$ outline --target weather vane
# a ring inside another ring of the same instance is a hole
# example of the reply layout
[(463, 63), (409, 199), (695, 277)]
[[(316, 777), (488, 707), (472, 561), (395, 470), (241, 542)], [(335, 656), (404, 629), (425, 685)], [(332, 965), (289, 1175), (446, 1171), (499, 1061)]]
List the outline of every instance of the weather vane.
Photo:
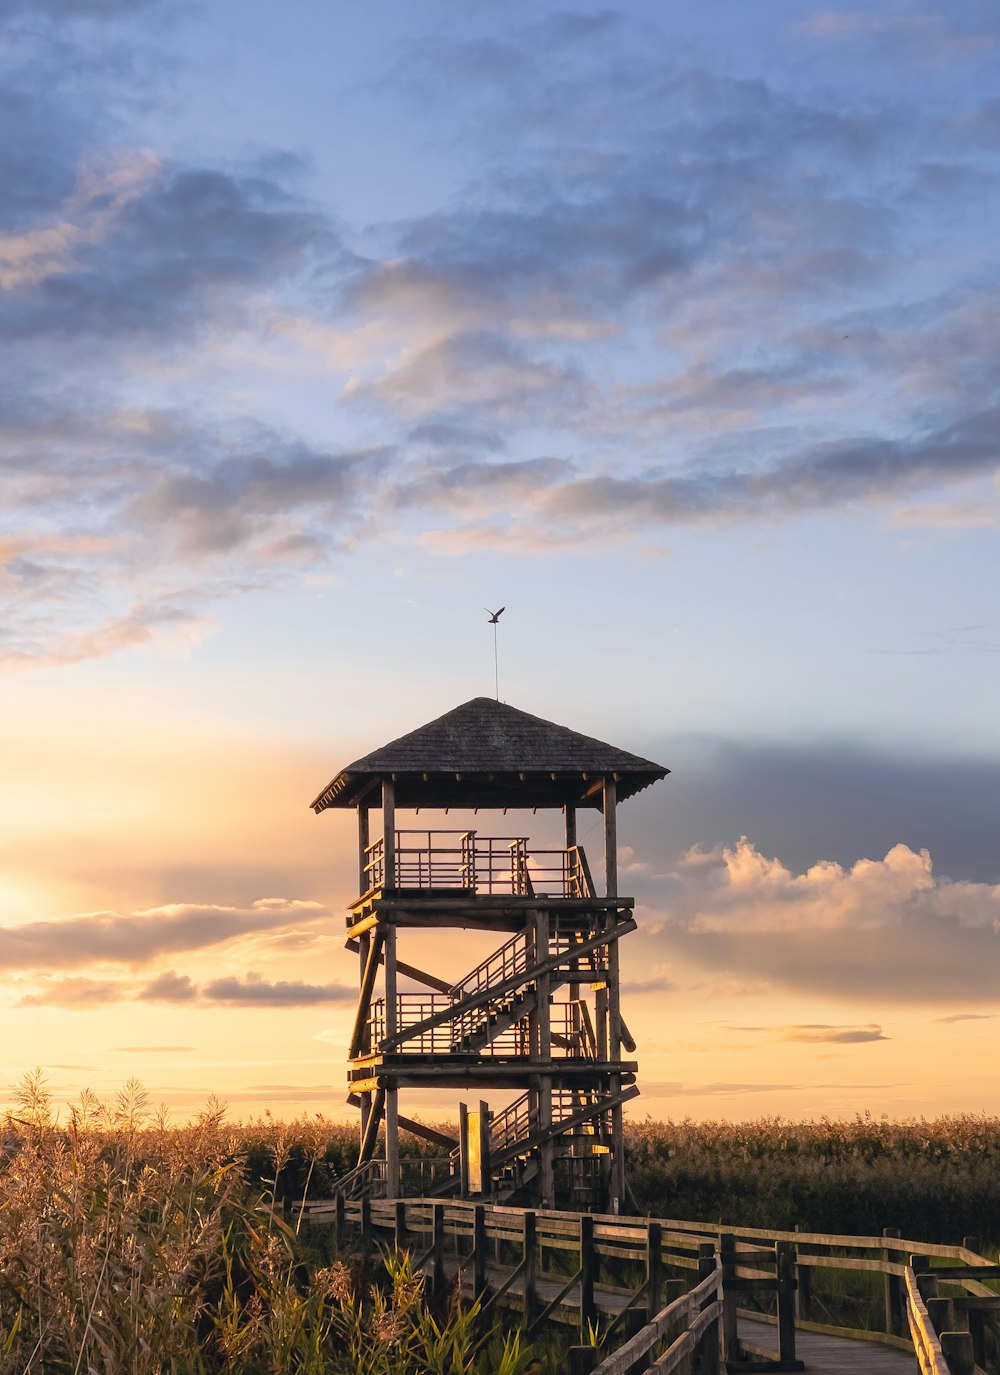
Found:
[(495, 686), (496, 700), (499, 701), (498, 670), (497, 637), (497, 627), (500, 616), (504, 613), (505, 607), (503, 606), (494, 612), (484, 607), (483, 609), (487, 610), (489, 617), (489, 623), (493, 625), (494, 629), (494, 651), (495, 673)]

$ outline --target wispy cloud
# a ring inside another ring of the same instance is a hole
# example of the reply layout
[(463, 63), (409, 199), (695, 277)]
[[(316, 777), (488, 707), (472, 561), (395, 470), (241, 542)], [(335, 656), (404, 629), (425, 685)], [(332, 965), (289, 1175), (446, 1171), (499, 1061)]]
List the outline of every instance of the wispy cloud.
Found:
[(315, 902), (279, 899), (261, 899), (244, 908), (180, 903), (128, 913), (101, 912), (60, 920), (41, 921), (0, 928), (0, 968), (11, 970), (68, 968), (105, 963), (139, 966), (163, 955), (208, 948), (248, 935), (319, 921), (329, 910)]

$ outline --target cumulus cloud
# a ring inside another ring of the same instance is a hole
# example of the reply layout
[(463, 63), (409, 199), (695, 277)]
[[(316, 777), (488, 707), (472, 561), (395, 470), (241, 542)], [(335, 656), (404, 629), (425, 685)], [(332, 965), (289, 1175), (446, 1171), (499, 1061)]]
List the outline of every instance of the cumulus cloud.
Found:
[[(823, 860), (798, 874), (743, 839), (735, 846), (690, 853), (675, 871), (651, 883), (645, 901), (660, 908), (658, 945), (674, 957), (719, 972), (731, 971), (779, 986), (871, 1003), (945, 1002), (960, 998), (995, 996), (994, 970), (1000, 949), (1000, 885), (952, 880), (935, 874), (929, 853), (897, 844), (880, 860), (860, 859), (849, 867)], [(823, 1026), (790, 1028), (790, 1040), (878, 1040), (882, 1030), (875, 1025), (845, 1029)]]
[(291, 1006), (306, 1006), (331, 1003), (352, 1003), (357, 1001), (357, 989), (337, 984), (315, 985), (298, 981), (270, 981), (256, 973), (250, 973), (243, 979), (231, 977), (214, 980), (205, 985), (201, 995), (204, 1001), (227, 1005), (249, 1005), (274, 1007)]
[(846, 1026), (821, 1023), (807, 1023), (774, 1027), (758, 1026), (736, 1026), (731, 1029), (740, 1032), (765, 1033), (779, 1041), (813, 1044), (861, 1044), (887, 1040), (880, 1026), (874, 1023), (863, 1026)]

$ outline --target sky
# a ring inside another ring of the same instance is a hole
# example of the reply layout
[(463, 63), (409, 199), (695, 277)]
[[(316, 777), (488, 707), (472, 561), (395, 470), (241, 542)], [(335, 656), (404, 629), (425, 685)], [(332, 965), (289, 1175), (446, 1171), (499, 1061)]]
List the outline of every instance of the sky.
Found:
[[(307, 804), (344, 764), (472, 697), (494, 693), (494, 638), (483, 607), (507, 606), (498, 630), (499, 694), (508, 703), (665, 764), (671, 776), (621, 806), (622, 891), (635, 896), (639, 930), (622, 943), (625, 1015), (640, 1047), (638, 1119), (1000, 1112), (995, 1075), (1000, 919), (997, 557), (1000, 483), (1000, 16), (994, 3), (629, 0), (629, 4), (396, 0), (365, 6), (286, 0), (0, 0), (0, 1089), (40, 1065), (58, 1103), (138, 1079), (180, 1119), (217, 1094), (235, 1115), (344, 1115), (344, 1058), (358, 970), (342, 945), (357, 844), (348, 814), (312, 815)], [(422, 955), (459, 975), (479, 957), (449, 935)], [(455, 1116), (451, 1091), (403, 1104), (411, 1114)], [(544, 841), (552, 818), (525, 821)]]

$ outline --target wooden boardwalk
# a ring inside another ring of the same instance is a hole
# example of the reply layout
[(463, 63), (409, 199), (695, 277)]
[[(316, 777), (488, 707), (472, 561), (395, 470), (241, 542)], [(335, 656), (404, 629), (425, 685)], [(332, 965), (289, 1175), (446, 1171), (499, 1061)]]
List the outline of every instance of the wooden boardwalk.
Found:
[[(915, 1356), (882, 1344), (824, 1335), (799, 1330), (796, 1334), (796, 1356), (803, 1361), (807, 1372), (817, 1372), (823, 1375), (914, 1375), (918, 1367)], [(740, 1339), (756, 1349), (773, 1353), (777, 1338), (776, 1327), (767, 1323), (739, 1318), (738, 1328)]]

